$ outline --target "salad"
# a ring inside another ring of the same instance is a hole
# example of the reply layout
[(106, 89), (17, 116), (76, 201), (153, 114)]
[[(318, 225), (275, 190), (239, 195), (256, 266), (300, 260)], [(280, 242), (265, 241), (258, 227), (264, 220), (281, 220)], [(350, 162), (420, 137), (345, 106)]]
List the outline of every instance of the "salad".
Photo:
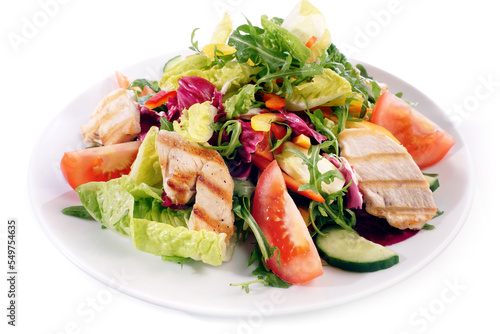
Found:
[(332, 42), (324, 16), (306, 0), (302, 0), (285, 19), (261, 17), (260, 26), (248, 22), (234, 29), (227, 13), (214, 30), (211, 43), (200, 48), (193, 30), (189, 56), (177, 56), (166, 62), (162, 76), (157, 81), (138, 78), (131, 80), (124, 74), (116, 72), (118, 88), (104, 96), (81, 129), (84, 141), (90, 148), (65, 153), (61, 160), (61, 170), (69, 184), (77, 193), (83, 205), (64, 208), (65, 214), (98, 221), (105, 228), (131, 239), (135, 248), (174, 262), (201, 261), (214, 267), (230, 260), (236, 246), (241, 243), (255, 244), (248, 263), (256, 279), (249, 282), (230, 282), (247, 290), (255, 283), (278, 287), (307, 283), (322, 275), (326, 265), (354, 272), (370, 272), (389, 268), (399, 263), (399, 256), (386, 246), (406, 240), (422, 229), (433, 229), (429, 221), (440, 213), (431, 194), (439, 185), (437, 175), (421, 172), (443, 159), (455, 142), (451, 136), (415, 109), (415, 104), (392, 92), (390, 87), (371, 78), (361, 65), (353, 65)]

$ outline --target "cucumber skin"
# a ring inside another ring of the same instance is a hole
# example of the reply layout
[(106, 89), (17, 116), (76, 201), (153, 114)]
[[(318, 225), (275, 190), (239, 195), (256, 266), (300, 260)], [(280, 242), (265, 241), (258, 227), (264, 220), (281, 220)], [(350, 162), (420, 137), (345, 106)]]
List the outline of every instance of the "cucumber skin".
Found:
[(314, 238), (314, 242), (321, 258), (329, 264), (330, 266), (347, 271), (354, 272), (364, 273), (369, 272), (373, 272), (389, 268), (399, 263), (399, 256), (396, 254), (388, 258), (379, 261), (369, 262), (360, 262), (348, 261), (337, 258), (327, 254), (321, 247), (317, 241), (317, 239), (323, 237), (319, 234)]
[(440, 185), (437, 176), (433, 176), (436, 174), (427, 174), (423, 173), (424, 177), (428, 183), (430, 188), (431, 192), (434, 192)]
[(399, 263), (399, 256), (395, 255), (388, 259), (380, 261), (368, 263), (359, 263), (346, 261), (328, 256), (321, 248), (317, 247), (320, 257), (327, 262), (330, 266), (347, 271), (363, 273), (364, 272), (373, 272), (389, 268)]

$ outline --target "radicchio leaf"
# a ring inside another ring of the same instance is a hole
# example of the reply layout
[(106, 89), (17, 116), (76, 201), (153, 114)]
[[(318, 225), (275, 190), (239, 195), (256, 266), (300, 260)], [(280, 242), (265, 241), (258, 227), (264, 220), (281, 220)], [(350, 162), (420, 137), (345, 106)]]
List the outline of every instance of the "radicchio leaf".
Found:
[(161, 111), (162, 112), (157, 112), (146, 107), (142, 105), (140, 107), (140, 123), (141, 131), (139, 135), (139, 140), (144, 140), (144, 138), (152, 126), (156, 126), (159, 128), (161, 127), (160, 118), (166, 116), (165, 112)]
[(290, 113), (285, 111), (281, 111), (281, 114), (288, 125), (292, 128), (292, 132), (297, 136), (298, 135), (303, 134), (315, 140), (319, 144), (328, 139), (327, 137), (315, 131), (312, 124), (309, 124), (303, 119), (294, 113)]
[(263, 140), (265, 133), (261, 131), (255, 131), (252, 127), (250, 122), (246, 122), (239, 120), (241, 124), (242, 130), (240, 137), (240, 143), (243, 145), (238, 148), (238, 152), (243, 162), (251, 162), (251, 154), (255, 152), (257, 147), (257, 144)]
[(352, 179), (352, 181), (347, 190), (346, 196), (347, 200), (347, 205), (346, 205), (348, 209), (361, 209), (363, 202), (363, 197), (358, 185), (358, 181), (354, 172), (352, 168), (348, 162), (343, 156), (338, 159), (336, 157), (325, 154), (323, 156), (335, 166), (342, 174), (345, 180), (345, 183), (348, 184)]
[(168, 111), (166, 114), (168, 121), (171, 122), (178, 120), (183, 110), (188, 109), (194, 104), (199, 103), (203, 103), (207, 101), (211, 101), (211, 104), (219, 110), (214, 119), (215, 122), (225, 115), (225, 113), (222, 101), (223, 94), (217, 91), (216, 87), (209, 81), (203, 78), (196, 76), (185, 76), (178, 80), (179, 87), (177, 90), (177, 94), (175, 97), (171, 97), (167, 102)]

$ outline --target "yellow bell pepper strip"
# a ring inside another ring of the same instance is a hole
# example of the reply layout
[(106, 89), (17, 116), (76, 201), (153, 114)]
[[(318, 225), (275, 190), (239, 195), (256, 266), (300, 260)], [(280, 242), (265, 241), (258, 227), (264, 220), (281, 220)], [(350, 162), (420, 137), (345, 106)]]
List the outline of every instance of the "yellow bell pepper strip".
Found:
[(263, 113), (256, 115), (251, 118), (251, 125), (253, 130), (258, 131), (262, 131), (266, 132), (270, 131), (271, 127), (271, 123), (278, 121), (281, 121), (282, 119), (279, 114), (271, 113)]
[(306, 149), (309, 149), (311, 145), (311, 139), (305, 135), (304, 134), (300, 134), (300, 135), (293, 138), (292, 141), (295, 144)]

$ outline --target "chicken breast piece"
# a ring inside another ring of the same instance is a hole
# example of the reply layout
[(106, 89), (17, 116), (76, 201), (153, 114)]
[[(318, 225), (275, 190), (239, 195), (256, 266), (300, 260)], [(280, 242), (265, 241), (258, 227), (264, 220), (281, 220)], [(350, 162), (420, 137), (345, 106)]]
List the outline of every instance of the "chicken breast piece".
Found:
[(133, 140), (141, 132), (140, 121), (140, 112), (138, 104), (135, 100), (133, 93), (122, 88), (118, 88), (107, 95), (98, 103), (92, 114), (88, 123), (81, 128), (85, 143), (90, 146), (103, 145), (108, 145), (126, 142)]
[(358, 179), (360, 189), (363, 193), (366, 206), (366, 211), (372, 215), (385, 218), (391, 226), (401, 229), (421, 229), (425, 223), (435, 216), (437, 212), (432, 193), (422, 173), (410, 155), (403, 146), (397, 143), (381, 131), (371, 129), (355, 128), (342, 131), (338, 138), (341, 149), (341, 156), (345, 157), (352, 167)]
[(217, 151), (201, 147), (199, 144), (186, 141), (178, 133), (161, 130), (157, 138), (157, 149), (162, 170), (165, 194), (169, 197), (173, 204), (181, 205), (186, 204), (195, 196), (193, 208), (188, 224), (188, 229), (199, 230), (203, 229), (226, 234), (226, 243), (234, 235), (234, 215), (232, 211), (232, 198), (234, 187), (234, 182), (223, 159)]

